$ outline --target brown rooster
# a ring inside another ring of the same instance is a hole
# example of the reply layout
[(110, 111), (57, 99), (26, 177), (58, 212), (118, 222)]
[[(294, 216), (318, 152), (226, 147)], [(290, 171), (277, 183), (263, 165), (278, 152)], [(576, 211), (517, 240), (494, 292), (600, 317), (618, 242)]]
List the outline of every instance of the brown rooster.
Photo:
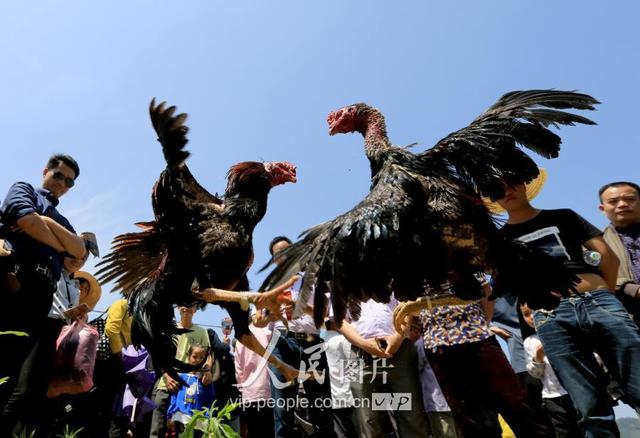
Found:
[[(270, 308), (278, 315), (279, 295), (292, 281), (266, 294), (243, 292), (249, 288), (246, 274), (253, 261), (252, 232), (266, 212), (268, 195), (273, 186), (296, 181), (296, 167), (286, 162), (243, 162), (230, 167), (227, 176), (227, 186), (222, 200), (211, 194), (195, 180), (185, 163), (189, 153), (184, 149), (187, 142), (186, 114), (174, 115), (176, 108), (156, 103), (153, 99), (150, 106), (151, 121), (162, 146), (167, 165), (153, 188), (152, 199), (155, 221), (138, 224), (144, 231), (117, 236), (113, 241), (111, 253), (101, 262), (99, 274), (102, 282), (115, 281), (117, 286), (129, 298), (130, 310), (133, 316), (132, 335), (135, 344), (145, 346), (151, 355), (155, 367), (178, 379), (176, 370), (186, 370), (185, 365), (175, 359), (174, 335), (182, 332), (175, 326), (173, 305), (191, 305), (198, 301), (212, 302), (226, 309), (233, 320), (237, 339), (262, 357), (266, 351), (249, 330), (248, 304)], [(269, 361), (281, 370), (288, 379), (296, 378), (297, 370), (270, 356)], [(203, 290), (196, 293), (192, 293), (192, 287)]]

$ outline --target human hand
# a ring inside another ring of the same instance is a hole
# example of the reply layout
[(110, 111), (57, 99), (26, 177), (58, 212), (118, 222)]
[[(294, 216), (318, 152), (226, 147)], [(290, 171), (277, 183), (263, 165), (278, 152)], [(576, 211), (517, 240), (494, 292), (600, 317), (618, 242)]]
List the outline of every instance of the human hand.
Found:
[(398, 350), (402, 344), (404, 338), (401, 334), (397, 333), (378, 339), (384, 339), (387, 345), (385, 351), (390, 357), (394, 355)]
[(624, 286), (623, 291), (625, 294), (631, 297), (638, 299), (640, 299), (640, 285), (635, 283), (626, 283)]
[(281, 304), (281, 309), (284, 313), (287, 320), (291, 320), (293, 316), (294, 306), (293, 304), (283, 304), (282, 306)]
[(202, 373), (200, 380), (204, 386), (207, 386), (212, 383), (213, 379), (212, 371), (208, 370)]
[[(390, 358), (393, 356), (387, 352), (379, 343), (377, 339), (365, 339), (357, 346), (361, 349), (374, 356), (382, 358)], [(388, 349), (388, 344), (384, 346)]]
[(168, 391), (171, 393), (175, 393), (179, 390), (181, 385), (180, 384), (177, 380), (173, 379), (169, 374), (165, 372), (163, 376), (164, 379), (167, 386)]
[(0, 257), (4, 256), (8, 256), (11, 255), (11, 251), (5, 247), (5, 241), (4, 239), (0, 239)]
[(504, 340), (509, 340), (512, 336), (512, 334), (508, 331), (502, 328), (492, 325), (489, 328), (490, 332), (498, 336)]
[(541, 363), (545, 362), (544, 361), (545, 355), (544, 349), (542, 344), (541, 344), (536, 347), (535, 355), (534, 357), (536, 362)]
[(65, 317), (71, 320), (77, 320), (81, 319), (86, 316), (90, 309), (86, 303), (82, 303), (69, 309), (63, 313)]

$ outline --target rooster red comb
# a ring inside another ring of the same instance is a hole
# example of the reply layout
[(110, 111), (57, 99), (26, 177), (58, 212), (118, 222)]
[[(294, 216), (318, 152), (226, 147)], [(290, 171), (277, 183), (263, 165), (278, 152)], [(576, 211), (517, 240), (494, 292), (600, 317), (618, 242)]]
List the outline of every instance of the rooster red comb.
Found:
[(296, 182), (296, 166), (288, 162), (260, 162), (248, 161), (235, 164), (229, 170), (227, 174), (227, 179), (239, 182), (243, 182), (253, 177), (265, 175), (268, 179), (271, 187), (289, 182)]

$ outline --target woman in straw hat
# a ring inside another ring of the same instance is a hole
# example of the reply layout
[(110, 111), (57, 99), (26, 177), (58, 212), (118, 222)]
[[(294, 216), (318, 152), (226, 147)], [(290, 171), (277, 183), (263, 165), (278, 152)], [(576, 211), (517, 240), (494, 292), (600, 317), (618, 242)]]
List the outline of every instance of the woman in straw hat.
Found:
[(101, 287), (96, 278), (92, 275), (84, 271), (78, 271), (73, 274), (73, 279), (77, 280), (79, 292), (79, 305), (86, 304), (88, 308), (88, 311), (93, 311), (101, 296)]

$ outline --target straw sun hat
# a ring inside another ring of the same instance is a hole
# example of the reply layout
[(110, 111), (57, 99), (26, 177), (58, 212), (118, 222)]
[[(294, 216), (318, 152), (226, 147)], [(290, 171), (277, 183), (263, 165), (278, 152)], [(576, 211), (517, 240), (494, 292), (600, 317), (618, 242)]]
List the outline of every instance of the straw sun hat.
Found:
[(86, 272), (82, 271), (78, 271), (74, 273), (73, 278), (77, 280), (82, 279), (87, 281), (89, 285), (89, 292), (85, 297), (81, 297), (79, 303), (86, 303), (92, 311), (99, 300), (101, 296), (101, 287), (96, 278), (92, 275)]
[[(537, 177), (525, 185), (527, 199), (530, 201), (538, 195), (545, 183), (547, 178), (547, 171), (543, 168), (539, 168), (539, 173)], [(483, 198), (485, 204), (492, 214), (502, 214), (506, 212), (498, 203), (487, 198)]]

